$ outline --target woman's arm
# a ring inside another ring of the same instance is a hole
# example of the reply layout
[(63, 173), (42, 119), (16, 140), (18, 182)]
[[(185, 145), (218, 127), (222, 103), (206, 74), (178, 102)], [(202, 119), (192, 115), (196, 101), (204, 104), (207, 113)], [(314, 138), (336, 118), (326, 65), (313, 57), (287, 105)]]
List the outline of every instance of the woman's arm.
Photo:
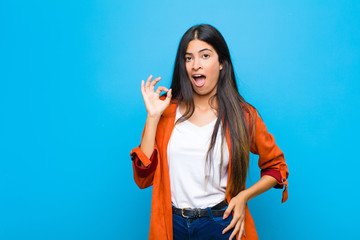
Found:
[(241, 239), (241, 236), (244, 235), (245, 229), (244, 223), (245, 217), (245, 208), (248, 201), (253, 198), (261, 194), (275, 186), (279, 181), (273, 177), (268, 175), (264, 175), (260, 180), (250, 187), (242, 191), (236, 196), (232, 198), (228, 206), (228, 207), (223, 216), (224, 219), (230, 215), (232, 211), (234, 212), (233, 219), (229, 225), (223, 230), (223, 234), (230, 230), (234, 227), (234, 229), (230, 237), (232, 240), (239, 232), (239, 239)]
[[(149, 159), (154, 150), (156, 132), (158, 123), (163, 112), (169, 106), (171, 98), (171, 91), (165, 87), (159, 86), (155, 92), (155, 85), (160, 81), (161, 77), (156, 78), (151, 83), (152, 75), (147, 79), (146, 84), (142, 80), (141, 86), (141, 90), (146, 108), (147, 112), (147, 118), (145, 127), (145, 131), (142, 139), (140, 148)], [(160, 99), (160, 94), (163, 90), (167, 92), (167, 96), (164, 101)]]
[[(158, 87), (154, 92), (156, 83), (160, 81), (161, 77), (154, 79), (151, 83), (152, 75), (147, 79), (146, 84), (143, 80), (141, 83), (141, 92), (143, 97), (147, 112), (147, 118), (144, 131), (143, 130), (142, 138), (140, 146), (133, 149), (130, 154), (133, 164), (134, 177), (135, 181), (140, 188), (144, 188), (148, 187), (152, 185), (152, 178), (157, 165), (158, 159), (158, 150), (156, 146), (155, 139), (158, 124), (161, 116), (164, 111), (170, 103), (171, 97), (171, 91), (164, 87)], [(161, 91), (167, 91), (167, 97), (160, 99), (160, 95)]]
[(242, 196), (246, 201), (246, 202), (259, 195), (270, 189), (275, 186), (278, 182), (274, 177), (268, 175), (264, 175), (264, 176), (260, 178), (260, 180), (250, 187), (245, 190), (242, 191), (237, 195), (241, 194)]
[(158, 123), (160, 119), (160, 117), (154, 117), (148, 116), (146, 121), (144, 134), (142, 139), (140, 148), (149, 159), (154, 150), (155, 142), (155, 137)]
[(286, 201), (288, 197), (287, 187), (288, 183), (287, 180), (289, 173), (283, 152), (280, 149), (275, 142), (274, 136), (268, 132), (267, 128), (262, 119), (259, 115), (256, 109), (252, 109), (252, 114), (254, 118), (255, 124), (255, 130), (254, 128), (255, 135), (252, 141), (251, 148), (251, 152), (259, 155), (258, 164), (261, 170), (261, 175), (271, 175), (275, 177), (271, 172), (277, 172), (279, 177), (275, 188), (283, 188), (282, 204)]
[(259, 181), (249, 188), (242, 191), (236, 196), (232, 198), (227, 209), (224, 214), (224, 218), (228, 217), (233, 210), (233, 219), (227, 228), (224, 229), (223, 234), (233, 228), (234, 229), (230, 238), (231, 239), (239, 233), (239, 240), (245, 232), (245, 209), (248, 201), (253, 198), (275, 186), (277, 187), (281, 187), (285, 186), (283, 193), (283, 197), (282, 202), (286, 201), (287, 197), (287, 182), (288, 172), (283, 153), (276, 144), (273, 136), (268, 131), (262, 119), (258, 114), (255, 108), (251, 108), (255, 124), (255, 129), (252, 129), (256, 135), (252, 139), (251, 152), (259, 155), (259, 160), (258, 164), (262, 172), (262, 176)]

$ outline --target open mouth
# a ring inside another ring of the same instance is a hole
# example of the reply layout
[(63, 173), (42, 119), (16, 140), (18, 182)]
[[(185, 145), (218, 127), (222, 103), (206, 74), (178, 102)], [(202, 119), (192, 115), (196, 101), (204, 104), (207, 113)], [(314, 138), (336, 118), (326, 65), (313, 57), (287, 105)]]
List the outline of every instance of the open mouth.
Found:
[(206, 76), (205, 75), (197, 74), (196, 75), (192, 75), (194, 82), (197, 87), (201, 87), (205, 84), (206, 80)]

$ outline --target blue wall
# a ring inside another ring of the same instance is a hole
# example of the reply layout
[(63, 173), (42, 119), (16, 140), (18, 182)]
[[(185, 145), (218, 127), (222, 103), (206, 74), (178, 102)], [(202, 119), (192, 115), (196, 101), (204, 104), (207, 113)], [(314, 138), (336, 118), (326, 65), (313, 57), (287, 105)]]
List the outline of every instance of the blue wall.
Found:
[[(242, 95), (259, 109), (268, 128), (285, 154), (290, 171), (289, 184), (289, 200), (281, 205), (281, 190), (271, 190), (248, 202), (261, 239), (351, 239), (360, 233), (357, 223), (360, 214), (358, 202), (359, 141), (360, 11), (360, 2), (355, 0), (343, 1), (286, 1), (282, 0), (262, 1), (109, 1), (0, 1), (0, 240), (31, 239), (42, 240), (146, 239), (148, 234), (151, 198), (151, 189), (141, 190), (134, 184), (129, 151), (139, 143), (146, 113), (140, 90), (140, 82), (151, 74), (163, 77), (162, 84), (169, 87), (177, 46), (183, 33), (194, 24), (210, 23), (219, 29), (228, 42)], [(256, 156), (252, 156), (250, 185), (259, 178)]]

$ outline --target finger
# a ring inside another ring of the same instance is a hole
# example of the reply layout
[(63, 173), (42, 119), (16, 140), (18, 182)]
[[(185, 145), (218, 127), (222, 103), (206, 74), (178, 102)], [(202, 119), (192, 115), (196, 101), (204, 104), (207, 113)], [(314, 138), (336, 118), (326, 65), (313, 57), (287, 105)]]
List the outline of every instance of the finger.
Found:
[(240, 227), (239, 236), (238, 240), (242, 240), (241, 239), (244, 234), (245, 237), (245, 221), (243, 220)]
[(165, 87), (159, 86), (157, 89), (156, 94), (159, 95), (160, 95), (161, 92), (164, 91), (168, 92), (169, 90)]
[(157, 83), (158, 82), (161, 80), (161, 77), (157, 77), (159, 78), (154, 79), (151, 83), (152, 86), (155, 86)]
[(170, 101), (172, 97), (172, 89), (168, 89), (170, 90), (167, 92), (167, 99), (168, 97)]
[(141, 93), (144, 94), (144, 80), (142, 80), (141, 83)]
[(145, 86), (147, 89), (150, 85), (151, 80), (153, 76), (151, 75), (150, 75), (146, 82)]
[(232, 229), (236, 224), (238, 222), (239, 218), (238, 216), (234, 215), (233, 219), (232, 220), (228, 226), (224, 229), (222, 233), (224, 234), (228, 231)]
[(171, 96), (172, 89), (171, 89), (167, 92), (167, 96), (165, 100), (164, 100), (168, 105), (170, 103), (172, 95)]
[(232, 211), (235, 206), (232, 202), (230, 202), (227, 209), (225, 211), (223, 217), (223, 219), (225, 219), (230, 215)]
[(159, 78), (154, 79), (151, 83), (149, 87), (149, 89), (152, 93), (154, 91), (155, 87), (156, 84), (160, 81), (161, 77), (157, 77)]
[(239, 232), (241, 225), (241, 221), (238, 221), (236, 224), (236, 225), (229, 239), (230, 240), (234, 238), (235, 236), (236, 238), (236, 234)]

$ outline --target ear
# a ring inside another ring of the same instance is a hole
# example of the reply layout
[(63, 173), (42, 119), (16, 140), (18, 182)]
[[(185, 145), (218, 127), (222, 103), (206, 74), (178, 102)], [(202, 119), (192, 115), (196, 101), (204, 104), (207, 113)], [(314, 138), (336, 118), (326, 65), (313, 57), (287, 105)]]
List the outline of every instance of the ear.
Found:
[(220, 65), (220, 70), (224, 69), (223, 68), (223, 65), (221, 63)]

